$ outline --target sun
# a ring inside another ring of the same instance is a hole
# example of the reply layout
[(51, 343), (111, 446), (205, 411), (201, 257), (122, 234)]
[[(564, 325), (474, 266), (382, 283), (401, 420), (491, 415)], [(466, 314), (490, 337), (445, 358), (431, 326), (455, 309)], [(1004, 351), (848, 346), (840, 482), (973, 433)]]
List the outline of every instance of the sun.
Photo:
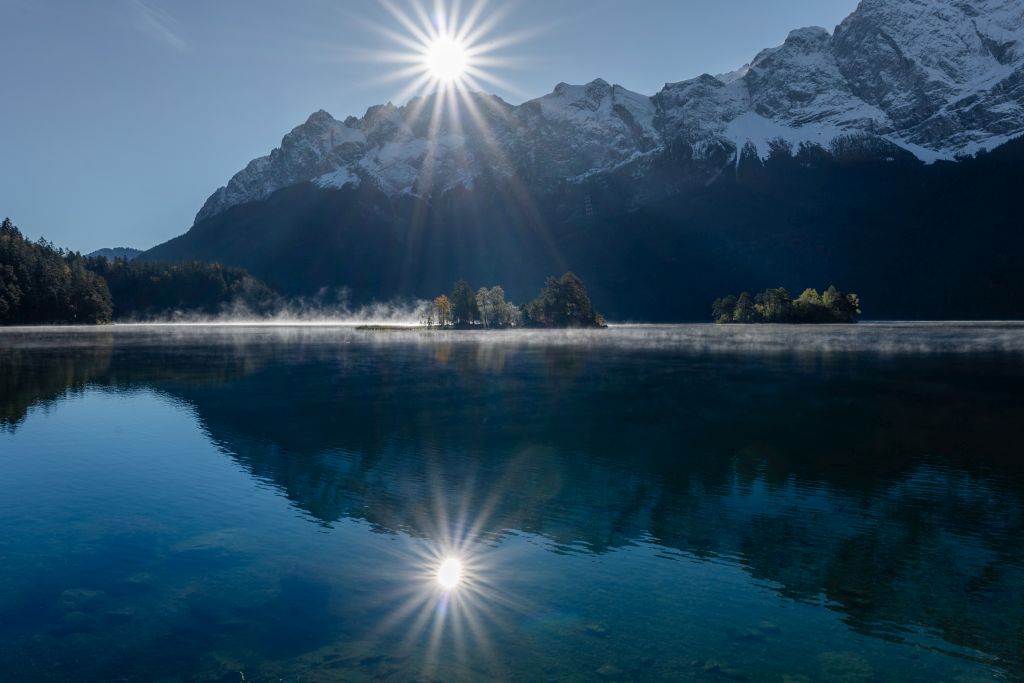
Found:
[(449, 591), (454, 589), (459, 583), (462, 577), (462, 565), (461, 561), (455, 558), (448, 558), (443, 561), (438, 569), (436, 578), (442, 588)]
[(450, 85), (458, 82), (465, 76), (469, 61), (466, 46), (457, 39), (451, 36), (442, 34), (435, 37), (423, 55), (423, 63), (429, 74), (441, 84)]
[(514, 95), (521, 94), (515, 86), (494, 73), (518, 63), (518, 59), (503, 54), (505, 49), (532, 36), (536, 32), (528, 28), (512, 34), (501, 28), (512, 3), (503, 3), (488, 7), (490, 0), (472, 0), (465, 4), (459, 0), (408, 0), (399, 6), (395, 0), (379, 0), (380, 5), (391, 20), (385, 24), (366, 19), (367, 26), (386, 39), (391, 48), (368, 50), (363, 53), (366, 59), (377, 64), (389, 62), (401, 65), (392, 72), (380, 75), (379, 81), (405, 81), (405, 86), (392, 98), (400, 103), (417, 96), (443, 95), (452, 104), (475, 93), (497, 88)]

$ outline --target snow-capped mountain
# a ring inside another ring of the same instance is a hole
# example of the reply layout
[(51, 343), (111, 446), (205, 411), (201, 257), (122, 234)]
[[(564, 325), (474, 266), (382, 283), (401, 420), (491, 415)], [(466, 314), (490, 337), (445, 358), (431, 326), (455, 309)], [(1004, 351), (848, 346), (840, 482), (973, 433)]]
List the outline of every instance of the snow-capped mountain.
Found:
[(831, 33), (817, 26), (792, 31), (782, 45), (761, 51), (750, 63), (731, 73), (668, 84), (651, 98), (599, 79), (585, 85), (558, 84), (553, 92), (515, 107), (487, 94), (470, 94), (453, 114), (435, 97), (418, 98), (401, 108), (390, 104), (370, 108), (363, 117), (338, 121), (322, 109), (285, 136), (280, 147), (252, 162), (209, 198), (196, 217), (198, 222), (235, 205), (265, 198), (280, 188), (311, 180), (323, 188), (371, 182), (388, 194), (427, 195), (494, 174), (537, 180), (574, 180), (634, 162), (640, 164), (662, 149), (684, 142), (695, 160), (738, 157), (751, 147), (764, 159), (779, 143), (791, 150), (810, 143), (839, 155), (852, 142), (881, 156), (897, 155), (901, 149), (926, 162), (989, 150), (1024, 132), (1024, 3), (1019, 0), (865, 0)]

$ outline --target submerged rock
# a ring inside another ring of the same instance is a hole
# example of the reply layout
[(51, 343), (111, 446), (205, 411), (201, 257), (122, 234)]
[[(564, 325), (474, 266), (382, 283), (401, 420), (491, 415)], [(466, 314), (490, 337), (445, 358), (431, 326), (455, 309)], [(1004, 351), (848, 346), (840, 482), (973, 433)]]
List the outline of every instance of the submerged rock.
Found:
[(710, 674), (731, 680), (744, 681), (749, 677), (741, 670), (717, 659), (709, 659), (705, 661), (702, 669), (705, 674)]
[(610, 680), (616, 680), (621, 679), (624, 673), (623, 670), (611, 663), (607, 663), (597, 669), (596, 672), (602, 678)]

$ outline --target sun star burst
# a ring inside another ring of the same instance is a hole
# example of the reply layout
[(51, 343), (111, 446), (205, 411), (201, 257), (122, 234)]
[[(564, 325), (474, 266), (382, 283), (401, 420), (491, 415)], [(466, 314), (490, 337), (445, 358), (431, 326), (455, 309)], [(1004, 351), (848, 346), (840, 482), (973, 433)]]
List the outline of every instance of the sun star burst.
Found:
[(429, 9), (419, 0), (412, 0), (400, 7), (392, 0), (379, 0), (397, 26), (393, 28), (374, 24), (373, 28), (396, 46), (396, 50), (371, 53), (371, 58), (379, 62), (392, 62), (403, 66), (384, 76), (384, 80), (405, 81), (405, 86), (395, 99), (402, 103), (414, 95), (439, 94), (458, 94), (464, 97), (467, 93), (484, 91), (496, 87), (510, 92), (518, 89), (496, 75), (494, 71), (510, 65), (515, 61), (497, 54), (503, 49), (523, 39), (526, 35), (499, 35), (499, 28), (508, 11), (508, 3), (492, 6), (485, 0), (478, 0), (464, 12), (457, 1), (436, 0)]
[(466, 48), (451, 36), (443, 35), (435, 39), (433, 43), (429, 46), (424, 56), (424, 64), (428, 71), (438, 82), (446, 84), (457, 83), (463, 78), (467, 64)]

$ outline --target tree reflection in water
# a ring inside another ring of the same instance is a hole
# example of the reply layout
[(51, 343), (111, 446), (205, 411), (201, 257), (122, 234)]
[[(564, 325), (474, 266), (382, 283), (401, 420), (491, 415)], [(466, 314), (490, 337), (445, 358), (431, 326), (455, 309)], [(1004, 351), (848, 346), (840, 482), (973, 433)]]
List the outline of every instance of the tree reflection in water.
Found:
[[(556, 552), (600, 554), (639, 543), (736, 566), (790, 600), (824, 603), (857, 632), (897, 640), (923, 630), (1024, 673), (1018, 635), (1024, 628), (1024, 479), (1019, 455), (1024, 431), (1024, 364), (1017, 348), (965, 353), (946, 329), (937, 348), (841, 347), (831, 337), (798, 353), (781, 353), (776, 340), (734, 342), (724, 354), (694, 342), (671, 344), (671, 331), (655, 329), (656, 343), (612, 343), (598, 336), (566, 335), (549, 344), (535, 336), (294, 330), (98, 333), (63, 343), (27, 335), (0, 349), (0, 425), (15, 431), (31, 408), (92, 387), (111, 392), (150, 388), (191, 407), (212, 441), (256, 478), (270, 483), (320, 525), (360, 519), (378, 532), (415, 538), (416, 556), (398, 556), (381, 574), (395, 588), (376, 597), (385, 616), (366, 637), (369, 642), (403, 629), (408, 649), (427, 643), (428, 658), (494, 649), (494, 637), (537, 608), (502, 569), (503, 539), (516, 534), (538, 535)], [(463, 579), (454, 591), (437, 585), (438, 566), (449, 556), (463, 561)]]

